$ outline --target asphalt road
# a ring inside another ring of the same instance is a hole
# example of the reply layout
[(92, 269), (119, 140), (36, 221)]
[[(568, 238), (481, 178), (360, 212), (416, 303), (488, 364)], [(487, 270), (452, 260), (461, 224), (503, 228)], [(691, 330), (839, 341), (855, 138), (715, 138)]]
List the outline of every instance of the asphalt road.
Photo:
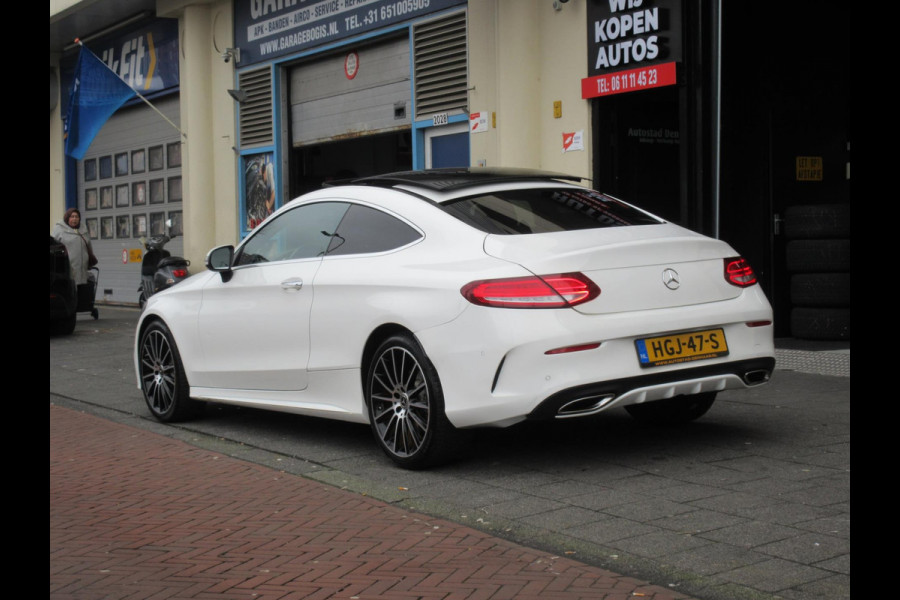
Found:
[(397, 469), (379, 452), (366, 426), (210, 404), (201, 420), (174, 426), (153, 421), (136, 386), (131, 356), (137, 309), (100, 306), (100, 320), (81, 314), (73, 336), (50, 338), (50, 402), (151, 431), (201, 447), (337, 486), (409, 509), (464, 524), (525, 545), (554, 552), (704, 599), (841, 599), (850, 598), (850, 396), (849, 353), (790, 348), (782, 352), (771, 384), (746, 391), (721, 393), (712, 410), (698, 422), (675, 429), (640, 426), (620, 408), (591, 418), (479, 431), (467, 456), (448, 466), (420, 473)]

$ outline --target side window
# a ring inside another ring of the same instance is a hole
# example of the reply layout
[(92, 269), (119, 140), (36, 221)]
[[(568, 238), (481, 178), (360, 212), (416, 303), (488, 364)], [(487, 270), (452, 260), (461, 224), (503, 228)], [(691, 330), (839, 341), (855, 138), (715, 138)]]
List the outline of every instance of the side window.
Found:
[(324, 255), (334, 232), (347, 210), (349, 204), (344, 202), (321, 202), (302, 206), (282, 213), (267, 223), (244, 244), (235, 260), (235, 265), (240, 265), (315, 257)]
[(328, 256), (383, 252), (404, 246), (422, 237), (421, 233), (398, 219), (379, 210), (353, 203), (347, 211), (328, 247)]

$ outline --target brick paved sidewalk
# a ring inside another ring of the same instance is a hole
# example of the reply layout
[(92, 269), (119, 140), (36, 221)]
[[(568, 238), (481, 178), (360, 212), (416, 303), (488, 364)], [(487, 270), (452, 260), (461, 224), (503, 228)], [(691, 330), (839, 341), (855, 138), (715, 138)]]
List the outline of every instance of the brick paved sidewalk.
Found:
[(656, 600), (683, 599), (687, 596), (562, 557), (530, 549), (454, 523), (415, 514), (363, 496), (231, 458), (132, 427), (52, 405), (50, 409), (50, 599), (187, 598), (309, 599), (338, 598), (367, 600), (388, 599), (612, 599), (651, 598)]

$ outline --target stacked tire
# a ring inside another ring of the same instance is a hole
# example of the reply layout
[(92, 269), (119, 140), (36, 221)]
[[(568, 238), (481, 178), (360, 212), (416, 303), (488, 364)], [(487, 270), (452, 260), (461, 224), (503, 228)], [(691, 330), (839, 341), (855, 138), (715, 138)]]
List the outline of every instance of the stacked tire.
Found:
[(785, 213), (785, 234), (788, 240), (786, 251), (787, 268), (790, 273), (791, 321), (791, 335), (796, 338), (811, 340), (850, 340), (850, 204), (823, 204), (794, 206), (788, 208)]

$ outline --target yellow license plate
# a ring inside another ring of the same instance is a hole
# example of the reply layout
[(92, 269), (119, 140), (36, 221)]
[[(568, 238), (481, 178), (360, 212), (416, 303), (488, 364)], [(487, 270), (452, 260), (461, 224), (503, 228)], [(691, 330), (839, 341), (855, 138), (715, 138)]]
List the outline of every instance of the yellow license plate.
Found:
[(635, 341), (639, 361), (642, 367), (650, 367), (702, 360), (728, 355), (728, 348), (723, 328), (713, 329), (640, 339)]

